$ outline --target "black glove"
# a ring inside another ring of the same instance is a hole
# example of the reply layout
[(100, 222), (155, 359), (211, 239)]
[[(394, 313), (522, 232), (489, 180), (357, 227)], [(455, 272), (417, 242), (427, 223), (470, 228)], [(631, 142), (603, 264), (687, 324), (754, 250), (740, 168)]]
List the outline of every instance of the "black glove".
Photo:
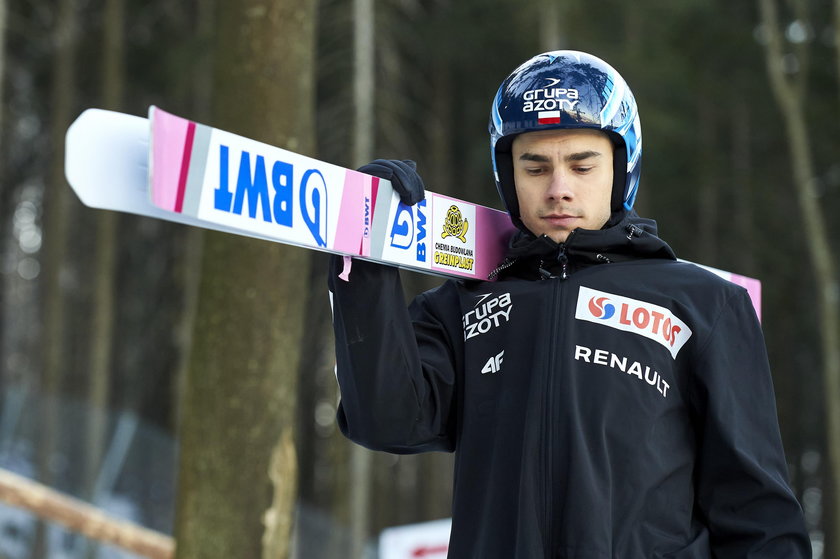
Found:
[(416, 162), (409, 160), (393, 160), (377, 159), (372, 162), (361, 167), (357, 171), (390, 181), (394, 190), (398, 193), (403, 204), (413, 205), (425, 198), (425, 188), (422, 179), (416, 171)]

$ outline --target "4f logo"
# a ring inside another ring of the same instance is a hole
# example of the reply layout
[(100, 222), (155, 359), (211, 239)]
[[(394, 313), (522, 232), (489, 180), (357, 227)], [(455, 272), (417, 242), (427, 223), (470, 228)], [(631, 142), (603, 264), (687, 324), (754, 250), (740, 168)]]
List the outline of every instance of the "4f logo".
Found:
[(481, 371), (482, 374), (495, 373), (500, 372), (505, 352), (504, 350), (499, 353), (488, 360), (484, 366)]

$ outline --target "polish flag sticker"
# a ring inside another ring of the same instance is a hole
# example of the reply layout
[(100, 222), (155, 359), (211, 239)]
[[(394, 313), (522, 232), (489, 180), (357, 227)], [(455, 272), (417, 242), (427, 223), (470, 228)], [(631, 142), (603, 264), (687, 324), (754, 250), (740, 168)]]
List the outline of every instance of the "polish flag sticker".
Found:
[(545, 124), (560, 124), (560, 111), (540, 111), (538, 114), (538, 124), (542, 125)]

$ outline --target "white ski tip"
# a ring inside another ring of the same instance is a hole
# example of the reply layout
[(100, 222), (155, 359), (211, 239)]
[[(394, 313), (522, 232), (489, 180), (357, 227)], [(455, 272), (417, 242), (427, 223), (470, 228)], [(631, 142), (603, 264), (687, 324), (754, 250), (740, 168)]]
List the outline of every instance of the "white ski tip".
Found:
[(127, 211), (132, 211), (130, 205), (138, 192), (143, 198), (147, 197), (149, 125), (146, 118), (100, 109), (86, 109), (69, 128), (66, 135), (65, 156), (65, 173), (68, 181), (82, 202), (88, 207)]

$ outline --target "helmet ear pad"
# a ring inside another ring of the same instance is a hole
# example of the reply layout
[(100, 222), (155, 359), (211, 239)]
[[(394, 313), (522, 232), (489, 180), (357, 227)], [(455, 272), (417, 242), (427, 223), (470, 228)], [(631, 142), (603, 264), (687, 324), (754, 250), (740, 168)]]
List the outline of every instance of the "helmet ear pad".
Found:
[(498, 178), (499, 193), (506, 208), (514, 224), (520, 229), (525, 229), (520, 219), (520, 212), (515, 184), (514, 173), (512, 159), (512, 146), (515, 135), (505, 137), (500, 138), (495, 147), (496, 167)]
[(613, 154), (613, 181), (611, 197), (611, 210), (612, 214), (621, 213), (625, 210), (624, 205), (626, 193), (626, 188), (628, 159), (626, 146), (622, 138), (617, 133), (611, 132), (606, 132), (612, 142), (614, 147)]

